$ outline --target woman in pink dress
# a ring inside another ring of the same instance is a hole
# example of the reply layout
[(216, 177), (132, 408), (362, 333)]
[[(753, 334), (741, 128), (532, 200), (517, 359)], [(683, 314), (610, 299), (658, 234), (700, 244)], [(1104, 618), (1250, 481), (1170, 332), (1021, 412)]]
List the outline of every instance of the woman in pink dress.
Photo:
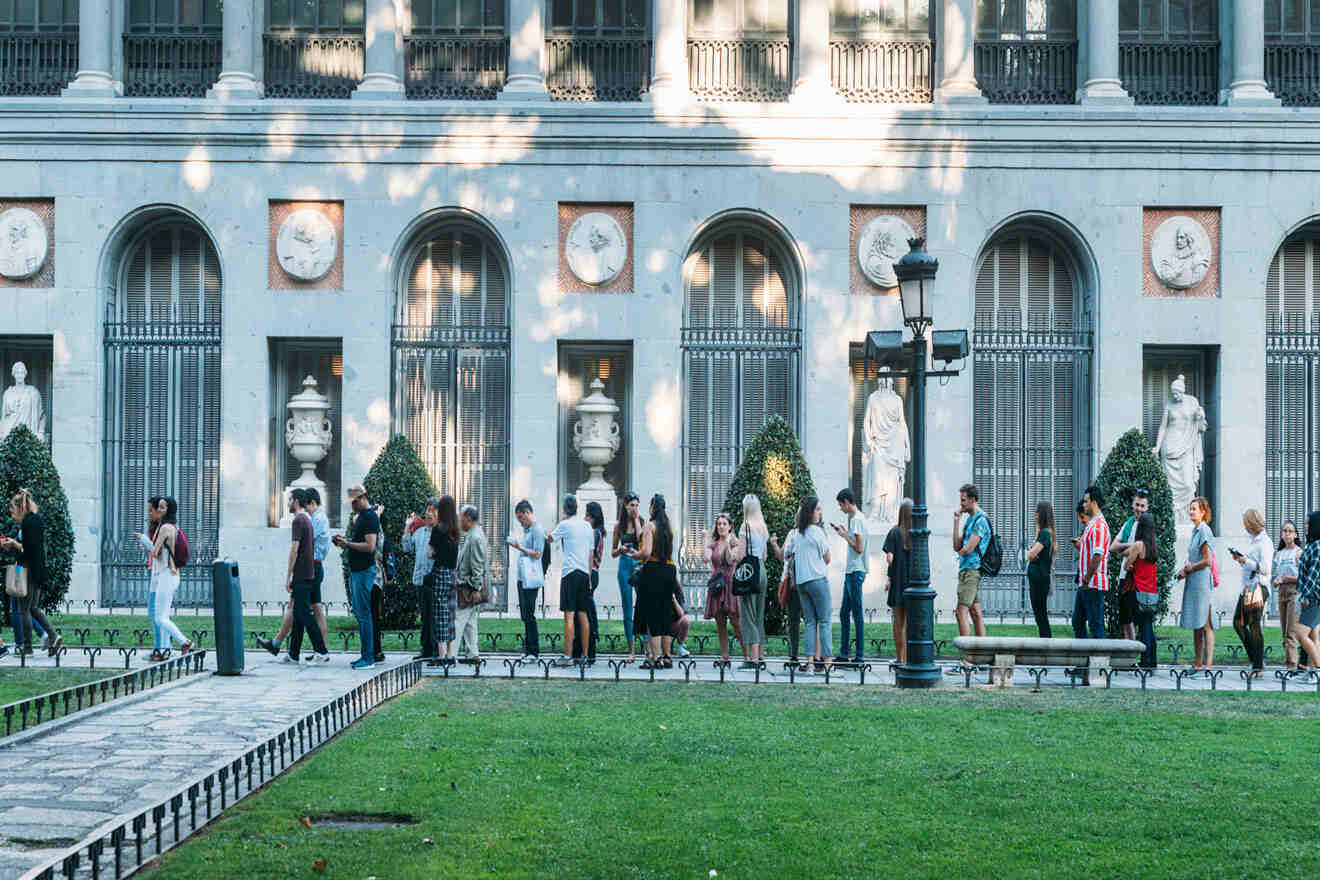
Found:
[[(715, 521), (713, 535), (709, 538), (707, 556), (712, 572), (712, 576), (719, 575), (724, 585), (717, 590), (708, 590), (704, 618), (716, 620), (717, 624), (721, 659), (729, 661), (729, 646), (728, 627), (730, 620), (741, 645), (742, 637), (739, 622), (739, 601), (732, 591), (732, 580), (737, 558), (735, 552), (738, 546), (738, 539), (733, 533), (730, 518), (721, 512)], [(742, 648), (746, 657), (746, 646)]]

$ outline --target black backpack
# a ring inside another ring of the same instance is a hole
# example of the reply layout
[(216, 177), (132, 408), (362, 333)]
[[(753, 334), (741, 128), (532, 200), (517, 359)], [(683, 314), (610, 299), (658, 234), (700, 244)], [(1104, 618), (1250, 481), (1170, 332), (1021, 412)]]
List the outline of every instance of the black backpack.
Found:
[(542, 569), (543, 576), (547, 573), (551, 563), (551, 555), (552, 543), (548, 536), (545, 540), (540, 560)]
[[(992, 577), (998, 576), (1002, 567), (1003, 557), (1003, 547), (999, 536), (994, 530), (993, 525), (986, 516), (986, 520), (991, 534), (990, 541), (983, 550), (980, 570), (983, 576)], [(978, 515), (985, 516), (983, 512)]]

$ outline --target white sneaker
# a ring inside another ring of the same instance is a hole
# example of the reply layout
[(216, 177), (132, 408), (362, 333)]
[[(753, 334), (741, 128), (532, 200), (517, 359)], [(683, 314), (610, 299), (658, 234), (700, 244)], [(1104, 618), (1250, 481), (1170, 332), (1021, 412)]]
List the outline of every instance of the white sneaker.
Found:
[(314, 652), (307, 652), (300, 657), (300, 662), (305, 665), (310, 666), (316, 661), (316, 656)]
[(292, 656), (286, 653), (282, 655), (280, 662), (287, 664), (293, 664), (297, 662), (292, 657)]
[(536, 663), (538, 659), (536, 656), (529, 653), (522, 656), (518, 662), (522, 665), (527, 665)]
[(322, 664), (329, 664), (331, 661), (331, 656), (328, 652), (323, 654), (315, 654), (310, 662)]
[(691, 656), (690, 651), (683, 646), (679, 644), (677, 656), (680, 658), (687, 658)]

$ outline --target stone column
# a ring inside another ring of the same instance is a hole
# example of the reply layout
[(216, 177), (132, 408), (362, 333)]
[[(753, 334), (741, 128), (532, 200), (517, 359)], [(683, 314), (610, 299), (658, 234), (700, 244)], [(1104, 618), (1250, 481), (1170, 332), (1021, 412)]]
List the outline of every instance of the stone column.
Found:
[(502, 100), (529, 101), (549, 100), (544, 74), (545, 36), (543, 0), (509, 0), (508, 29), (510, 44), (506, 84), (498, 97)]
[(402, 51), (402, 34), (398, 24), (398, 17), (394, 0), (367, 0), (366, 7), (365, 36), (366, 43), (364, 79), (351, 95), (355, 99), (382, 100), (404, 99), (405, 95), (404, 83), (399, 75)]
[(222, 70), (216, 83), (208, 93), (208, 97), (223, 100), (254, 100), (261, 97), (254, 61), (255, 31), (255, 0), (225, 0), (222, 15)]
[(1078, 93), (1078, 103), (1089, 105), (1129, 106), (1135, 102), (1122, 86), (1119, 74), (1119, 36), (1118, 3), (1107, 0), (1089, 0), (1085, 36), (1088, 61), (1088, 77)]
[(654, 102), (681, 103), (690, 98), (690, 90), (687, 56), (686, 2), (665, 2), (654, 3), (653, 40), (653, 72), (647, 99)]
[(975, 0), (942, 0), (938, 13), (941, 17), (939, 32), (941, 44), (937, 47), (941, 57), (938, 85), (934, 94), (934, 103), (988, 104), (976, 82), (974, 68)]
[(797, 35), (794, 48), (797, 56), (797, 74), (791, 99), (795, 103), (817, 104), (823, 101), (831, 101), (836, 97), (830, 83), (830, 12), (827, 0), (798, 0)]
[(61, 93), (67, 97), (111, 98), (117, 95), (110, 70), (111, 64), (112, 13), (110, 0), (80, 0), (79, 11), (79, 68), (75, 78)]
[(1233, 106), (1281, 106), (1281, 101), (1269, 91), (1264, 78), (1264, 13), (1262, 0), (1233, 0), (1233, 34), (1232, 79), (1225, 94), (1224, 103)]

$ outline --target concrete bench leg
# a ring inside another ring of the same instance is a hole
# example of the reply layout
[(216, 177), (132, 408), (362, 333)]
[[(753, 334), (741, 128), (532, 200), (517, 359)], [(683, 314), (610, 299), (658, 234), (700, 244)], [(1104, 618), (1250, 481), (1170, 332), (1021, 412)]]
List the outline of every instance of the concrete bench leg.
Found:
[[(1111, 658), (1107, 655), (1093, 655), (1089, 658), (1088, 667), (1088, 672), (1112, 674), (1111, 663)], [(1097, 680), (1094, 684), (1100, 684)]]
[(991, 682), (1001, 687), (1008, 687), (1012, 685), (1016, 654), (996, 654), (991, 669)]

